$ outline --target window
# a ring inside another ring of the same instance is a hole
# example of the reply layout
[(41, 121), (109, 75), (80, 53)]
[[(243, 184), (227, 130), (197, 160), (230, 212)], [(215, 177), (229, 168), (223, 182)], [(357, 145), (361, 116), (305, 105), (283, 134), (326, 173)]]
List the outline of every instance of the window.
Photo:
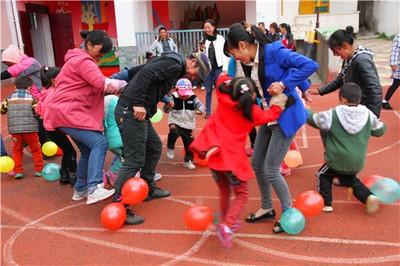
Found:
[(299, 3), (299, 14), (302, 15), (311, 14), (315, 14), (317, 10), (316, 9), (319, 2), (320, 8), (320, 13), (329, 13), (329, 0), (300, 0)]

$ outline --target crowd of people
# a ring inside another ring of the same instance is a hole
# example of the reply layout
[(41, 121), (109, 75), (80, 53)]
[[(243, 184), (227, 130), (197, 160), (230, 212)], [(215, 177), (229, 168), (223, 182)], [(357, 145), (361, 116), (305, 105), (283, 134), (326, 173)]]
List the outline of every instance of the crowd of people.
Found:
[[(155, 172), (163, 150), (161, 139), (149, 119), (156, 114), (158, 102), (164, 102), (164, 112), (169, 113), (168, 122), (169, 129), (166, 156), (173, 161), (175, 157), (175, 141), (181, 136), (185, 150), (183, 166), (190, 170), (196, 169), (194, 155), (208, 160), (208, 166), (219, 189), (221, 215), (216, 233), (225, 247), (231, 247), (233, 234), (241, 225), (240, 216), (248, 198), (248, 181), (255, 176), (261, 196), (260, 207), (246, 217), (245, 222), (252, 223), (264, 220), (276, 220), (272, 229), (274, 233), (284, 232), (272, 202), (272, 187), (279, 199), (282, 212), (293, 206), (289, 187), (284, 177), (284, 157), (289, 149), (297, 146), (294, 140), (297, 131), (307, 123), (319, 129), (325, 150), (325, 163), (319, 170), (317, 188), (324, 200), (324, 212), (332, 212), (332, 181), (337, 176), (341, 185), (352, 187), (354, 196), (366, 205), (367, 212), (373, 213), (378, 209), (379, 201), (357, 177), (364, 164), (369, 136), (382, 136), (387, 128), (379, 119), (381, 108), (390, 109), (389, 100), (399, 84), (399, 35), (395, 38), (390, 64), (393, 71), (393, 83), (382, 103), (382, 89), (373, 59), (373, 52), (357, 44), (352, 29), (337, 30), (330, 36), (328, 44), (334, 55), (343, 58), (342, 70), (335, 80), (317, 89), (310, 89), (309, 77), (320, 67), (315, 61), (296, 52), (296, 47), (290, 25), (272, 23), (267, 30), (262, 22), (257, 26), (244, 22), (231, 24), (226, 39), (218, 34), (216, 22), (208, 18), (204, 23), (204, 37), (194, 52), (185, 57), (177, 53), (177, 46), (169, 36), (166, 27), (159, 28), (159, 36), (150, 47), (151, 54), (145, 64), (131, 67), (106, 78), (97, 64), (101, 57), (112, 49), (112, 42), (105, 32), (97, 30), (83, 33), (84, 46), (67, 51), (63, 68), (41, 66), (34, 58), (26, 56), (14, 45), (3, 51), (2, 62), (10, 66), (1, 73), (1, 80), (15, 77), (15, 91), (1, 103), (1, 114), (8, 114), (8, 129), (12, 137), (15, 178), (20, 179), (24, 177), (22, 158), (24, 143), (28, 145), (33, 156), (35, 176), (40, 176), (44, 165), (39, 142), (54, 141), (63, 151), (60, 174), (60, 183), (73, 185), (72, 200), (93, 204), (111, 197), (116, 202), (120, 202), (122, 187), (130, 177), (139, 176), (148, 183), (149, 191), (146, 201), (167, 197), (172, 194), (155, 183), (162, 176)], [(339, 89), (340, 104), (325, 112), (315, 113), (306, 109), (304, 101), (310, 101), (310, 95), (324, 95)], [(130, 206), (126, 205), (126, 224), (139, 224), (144, 222), (144, 218), (134, 213)], [(193, 91), (195, 80), (204, 84), (206, 90), (205, 107)], [(203, 114), (207, 122), (198, 136), (194, 137), (193, 130), (196, 126), (196, 114)], [(103, 170), (108, 150), (115, 155), (108, 171)], [(217, 98), (216, 110), (212, 112), (212, 95), (215, 88)], [(233, 202), (229, 203), (231, 188), (235, 195)], [(250, 139), (251, 149), (246, 149), (248, 135)], [(78, 155), (70, 140), (74, 142), (79, 151)]]

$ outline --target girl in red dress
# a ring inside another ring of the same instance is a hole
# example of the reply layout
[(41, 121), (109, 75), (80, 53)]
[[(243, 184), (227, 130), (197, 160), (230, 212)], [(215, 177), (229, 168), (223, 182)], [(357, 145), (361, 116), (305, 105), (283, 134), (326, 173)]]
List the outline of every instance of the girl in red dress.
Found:
[[(237, 230), (239, 225), (239, 216), (248, 198), (248, 186), (247, 181), (255, 176), (245, 150), (245, 145), (247, 136), (254, 126), (260, 125), (277, 120), (285, 106), (287, 98), (284, 94), (277, 95), (272, 100), (271, 108), (265, 111), (255, 104), (254, 100), (256, 96), (254, 81), (248, 78), (236, 78), (232, 80), (227, 74), (221, 74), (218, 78), (216, 83), (218, 104), (216, 111), (210, 118), (203, 129), (193, 142), (190, 147), (193, 152), (197, 153), (199, 157), (208, 159), (208, 165), (219, 188), (220, 194), (221, 221), (217, 228), (217, 234), (224, 247), (231, 247), (233, 232)], [(231, 187), (235, 194), (235, 198), (230, 205), (230, 193)]]

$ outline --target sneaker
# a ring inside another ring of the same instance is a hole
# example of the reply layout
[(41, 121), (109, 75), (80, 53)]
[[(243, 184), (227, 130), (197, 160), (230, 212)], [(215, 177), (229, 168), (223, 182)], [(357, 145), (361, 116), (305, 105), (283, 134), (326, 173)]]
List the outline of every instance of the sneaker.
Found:
[(74, 189), (74, 193), (72, 197), (72, 200), (77, 201), (83, 200), (83, 199), (87, 198), (87, 190), (81, 191), (82, 192), (75, 190)]
[(389, 102), (383, 102), (382, 104), (382, 108), (386, 110), (393, 110), (393, 109)]
[(218, 227), (217, 231), (217, 235), (222, 244), (225, 248), (230, 248), (232, 247), (232, 243), (233, 233), (232, 231), (227, 225), (223, 224), (219, 224)]
[(246, 151), (246, 155), (249, 157), (253, 156), (254, 151), (253, 148), (249, 147), (251, 148), (247, 148)]
[(150, 200), (162, 198), (168, 197), (172, 194), (169, 191), (156, 187), (152, 194), (145, 199), (144, 201), (150, 201)]
[(193, 86), (192, 89), (195, 90), (197, 89), (197, 86)]
[(162, 175), (160, 173), (156, 173), (154, 177), (154, 181), (156, 181), (156, 182), (162, 179)]
[(16, 173), (14, 176), (15, 179), (21, 179), (25, 176), (21, 173)]
[(115, 192), (115, 190), (113, 189), (108, 190), (104, 188), (103, 184), (101, 183), (96, 186), (94, 191), (87, 196), (87, 200), (86, 204), (88, 205), (93, 204), (108, 198), (112, 196)]
[(203, 86), (201, 86), (201, 90), (205, 90), (205, 87)]
[(128, 209), (126, 209), (126, 217), (125, 224), (128, 225), (135, 225), (140, 224), (144, 222), (144, 218), (140, 216), (134, 214), (132, 210)]
[(174, 150), (172, 149), (167, 149), (167, 157), (170, 159), (174, 159)]
[(196, 167), (190, 159), (188, 162), (184, 162), (183, 166), (188, 169), (191, 170), (197, 169), (196, 168)]
[(237, 232), (240, 227), (242, 226), (243, 222), (241, 220), (237, 220), (231, 227), (232, 232)]
[(324, 206), (322, 210), (327, 213), (329, 213), (333, 212), (333, 207), (331, 206)]
[(36, 172), (35, 175), (35, 177), (42, 177), (42, 173), (40, 172)]
[(195, 113), (199, 115), (203, 114), (202, 113), (202, 111), (200, 110), (196, 110)]
[(366, 202), (366, 211), (371, 214), (377, 212), (379, 208), (380, 203), (378, 199), (375, 195), (369, 195)]

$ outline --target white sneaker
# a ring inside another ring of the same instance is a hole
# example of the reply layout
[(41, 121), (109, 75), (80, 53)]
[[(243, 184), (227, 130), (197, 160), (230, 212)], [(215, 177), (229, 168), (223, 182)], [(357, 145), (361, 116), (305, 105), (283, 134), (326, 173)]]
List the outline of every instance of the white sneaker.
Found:
[(380, 203), (378, 199), (375, 195), (369, 195), (366, 202), (366, 211), (371, 214), (377, 212), (379, 208)]
[(188, 162), (184, 162), (183, 166), (188, 169), (191, 170), (197, 169), (196, 168), (196, 167), (190, 159)]
[(160, 173), (156, 173), (154, 177), (154, 181), (158, 181), (162, 179), (162, 175)]
[(167, 157), (170, 159), (174, 159), (174, 150), (172, 149), (167, 149)]
[(324, 206), (322, 210), (327, 213), (333, 212), (333, 207), (331, 206)]
[(86, 204), (88, 205), (93, 204), (108, 198), (112, 196), (115, 192), (115, 190), (113, 189), (105, 189), (103, 184), (101, 183), (102, 184), (98, 184), (95, 189), (92, 193), (88, 194)]
[(72, 197), (72, 200), (77, 201), (83, 200), (83, 199), (87, 198), (87, 190), (85, 190), (81, 192), (74, 190), (74, 193)]

